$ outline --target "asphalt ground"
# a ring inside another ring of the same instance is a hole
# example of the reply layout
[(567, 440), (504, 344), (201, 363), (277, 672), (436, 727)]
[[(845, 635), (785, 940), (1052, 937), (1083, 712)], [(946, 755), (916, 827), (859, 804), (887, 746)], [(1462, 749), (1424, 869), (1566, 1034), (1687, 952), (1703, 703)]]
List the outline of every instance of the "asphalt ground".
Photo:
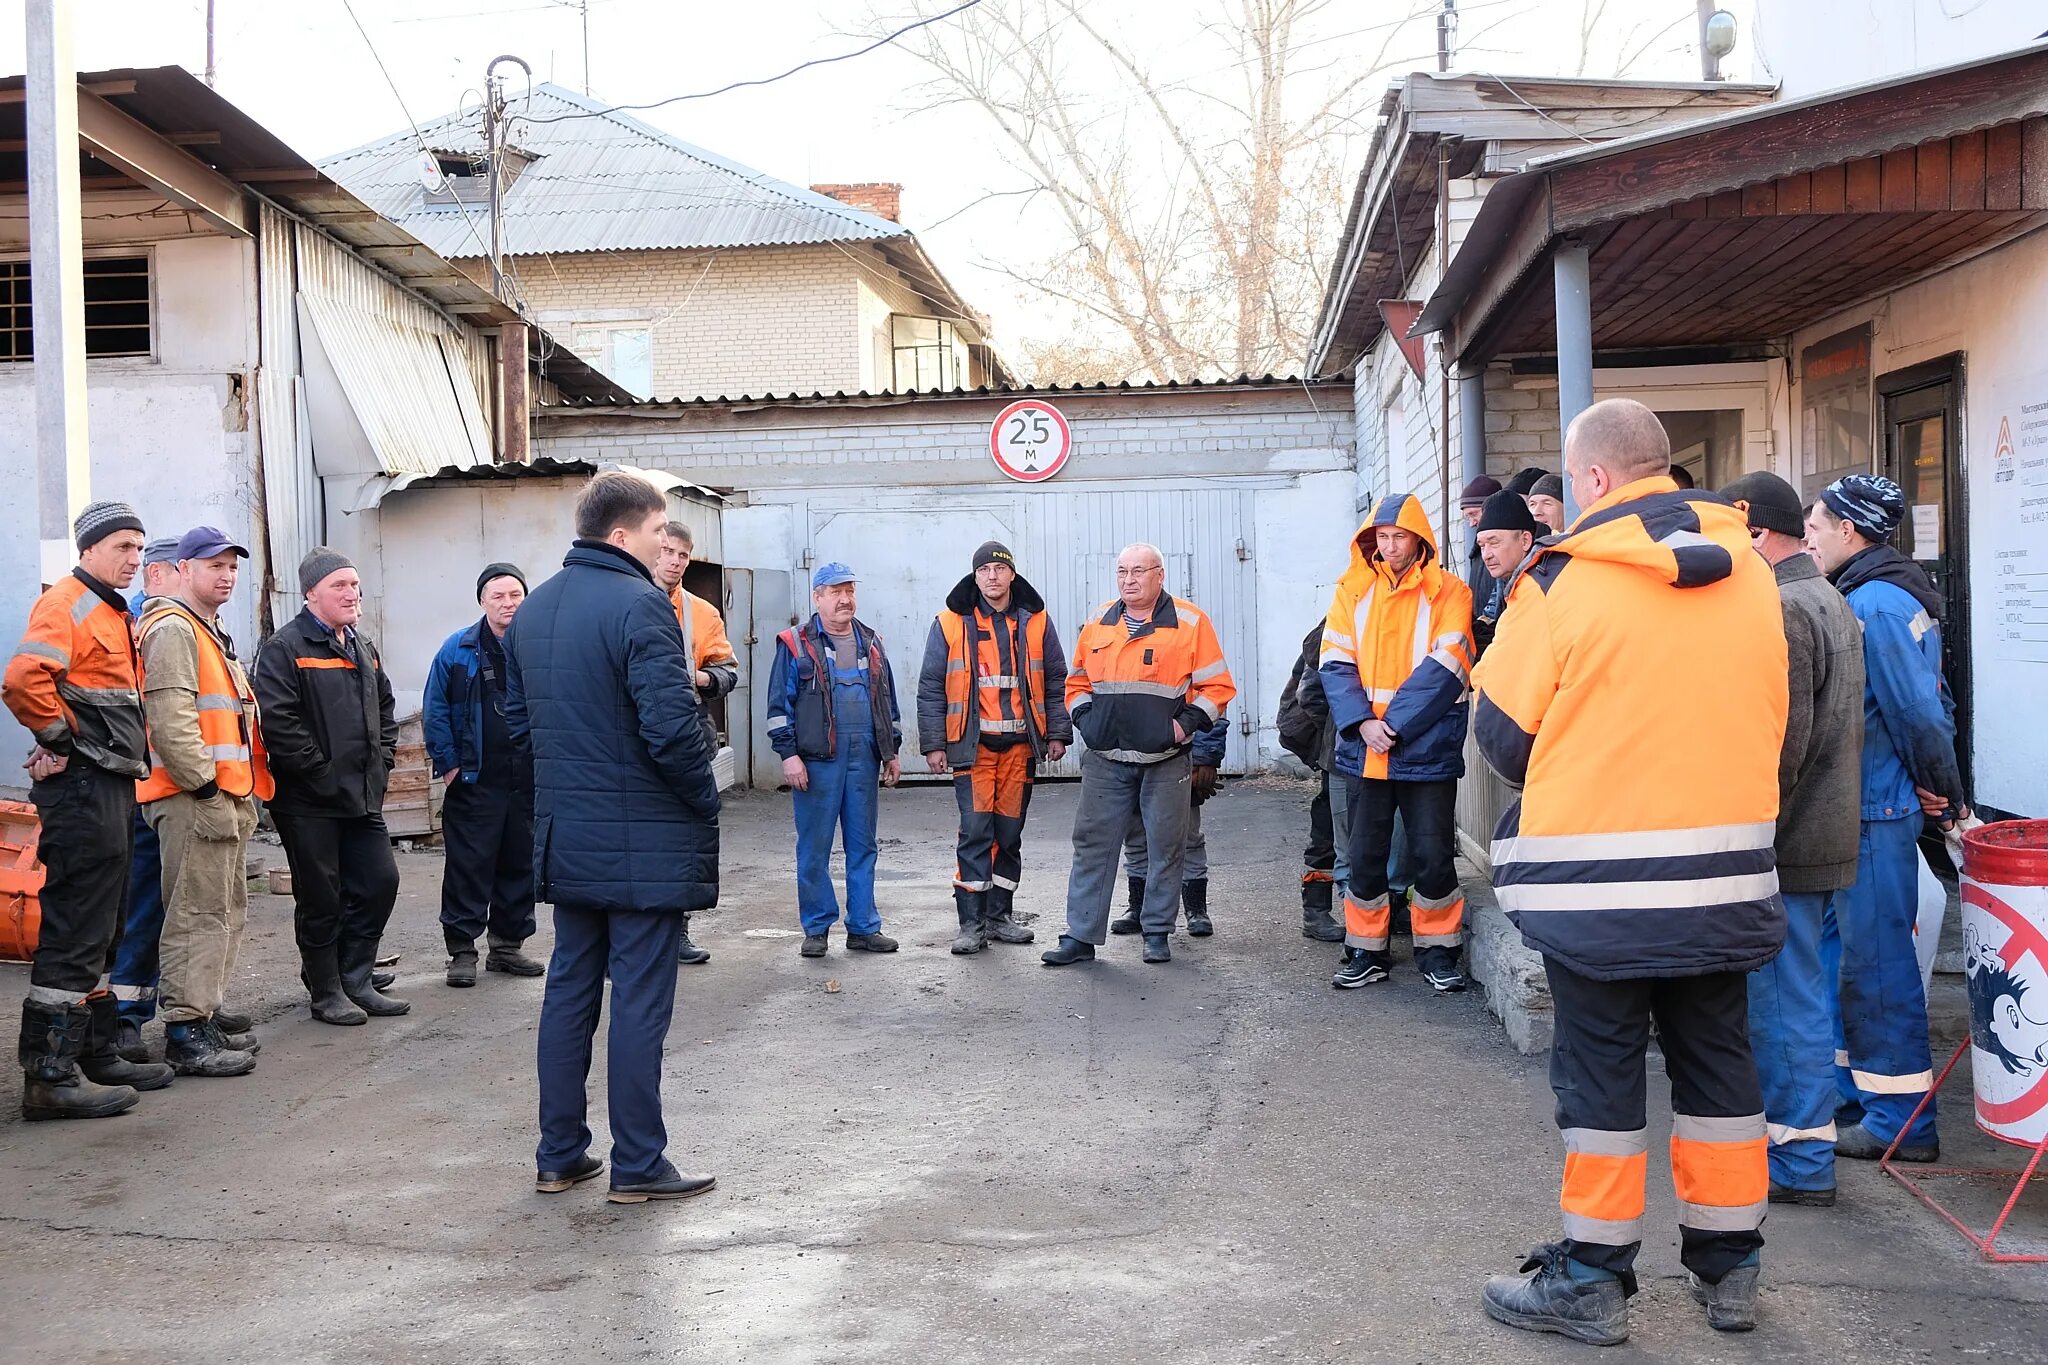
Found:
[[(1274, 779), (1230, 785), (1208, 809), (1217, 936), (1176, 940), (1172, 964), (1144, 967), (1135, 940), (1115, 938), (1096, 965), (1050, 972), (1037, 963), (1060, 921), (1075, 788), (1051, 784), (1036, 794), (1020, 908), (1038, 914), (1039, 945), (950, 957), (950, 793), (908, 788), (883, 799), (882, 911), (901, 953), (798, 959), (787, 796), (737, 798), (724, 817), (724, 904), (695, 925), (714, 961), (682, 972), (664, 1082), (673, 1160), (719, 1178), (716, 1192), (682, 1204), (608, 1205), (601, 1179), (554, 1197), (533, 1193), (533, 1035), (542, 982), (495, 975), (462, 992), (441, 983), (437, 853), (403, 853), (404, 891), (388, 937), (412, 1014), (346, 1030), (311, 1023), (296, 983), (288, 900), (258, 897), (232, 1000), (257, 1016), (265, 1050), (250, 1078), (180, 1081), (114, 1121), (23, 1125), (12, 1069), (0, 1085), (0, 1360), (279, 1362), (614, 1360), (745, 1361), (1539, 1361), (1583, 1358), (1592, 1349), (1502, 1329), (1480, 1315), (1478, 1285), (1554, 1234), (1560, 1156), (1542, 1059), (1514, 1055), (1476, 995), (1432, 997), (1404, 960), (1391, 983), (1352, 993), (1329, 989), (1336, 948), (1300, 937), (1296, 886), (1308, 788)], [(1746, 1338), (1713, 1334), (1685, 1291), (1665, 1155), (1656, 1143), (1632, 1343), (1601, 1358), (1709, 1361), (2048, 1360), (2048, 1268), (1984, 1265), (1955, 1233), (1874, 1168), (1845, 1162), (1836, 1210), (1774, 1209), (1768, 1222), (1761, 1329)], [(1960, 1075), (1942, 1128), (1952, 1161), (2017, 1169), (2019, 1156), (1971, 1130)], [(2021, 1244), (2048, 1247), (2048, 1189), (2035, 1188), (2015, 1215)], [(1990, 1182), (1948, 1181), (1983, 1226), (1996, 1209)], [(0, 1003), (11, 1019), (27, 969), (0, 966)], [(591, 1122), (604, 1149), (601, 1044)], [(1653, 1132), (1668, 1119), (1661, 1076), (1652, 1076)]]

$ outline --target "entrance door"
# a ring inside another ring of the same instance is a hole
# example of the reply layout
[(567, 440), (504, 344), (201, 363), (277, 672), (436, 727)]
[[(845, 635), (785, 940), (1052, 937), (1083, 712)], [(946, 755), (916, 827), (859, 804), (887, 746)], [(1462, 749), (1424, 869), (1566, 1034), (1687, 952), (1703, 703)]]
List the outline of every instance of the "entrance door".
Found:
[(1903, 488), (1908, 510), (1895, 542), (1898, 548), (1928, 572), (1945, 603), (1942, 630), (1945, 676), (1957, 706), (1957, 751), (1967, 785), (1970, 775), (1969, 612), (1964, 477), (1960, 452), (1959, 405), (1962, 357), (1956, 354), (1877, 378), (1876, 386), (1881, 402), (1883, 472)]

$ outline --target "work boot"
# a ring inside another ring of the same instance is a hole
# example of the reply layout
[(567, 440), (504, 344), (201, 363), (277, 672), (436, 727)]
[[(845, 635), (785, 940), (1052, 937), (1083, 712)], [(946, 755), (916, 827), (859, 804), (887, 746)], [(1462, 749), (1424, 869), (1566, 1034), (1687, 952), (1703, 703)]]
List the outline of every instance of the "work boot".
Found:
[(453, 988), (470, 988), (476, 986), (478, 970), (478, 956), (473, 947), (468, 950), (453, 952), (449, 959), (445, 975), (446, 984)]
[[(1889, 1141), (1876, 1137), (1861, 1123), (1839, 1127), (1835, 1149), (1837, 1156), (1860, 1160), (1880, 1160), (1890, 1146)], [(1939, 1142), (1935, 1141), (1923, 1145), (1902, 1144), (1892, 1158), (1897, 1161), (1913, 1163), (1932, 1163), (1939, 1160), (1940, 1153)]]
[(845, 941), (846, 950), (876, 953), (895, 953), (899, 946), (897, 940), (879, 932), (865, 934), (848, 932)]
[(118, 1018), (114, 1050), (118, 1055), (131, 1062), (141, 1063), (153, 1060), (149, 1051), (141, 1036), (141, 1027), (138, 1021), (125, 1015)]
[(261, 1044), (252, 1031), (231, 1034), (219, 1026), (217, 1019), (208, 1019), (205, 1024), (209, 1032), (219, 1046), (228, 1050), (245, 1052), (253, 1056), (261, 1052)]
[(121, 1056), (115, 1044), (121, 1030), (116, 1001), (109, 995), (94, 995), (85, 1002), (89, 1017), (84, 1051), (78, 1067), (87, 1080), (103, 1086), (126, 1085), (139, 1092), (159, 1089), (169, 1085), (173, 1078), (171, 1068), (153, 1061), (133, 1062)]
[(352, 1002), (344, 991), (338, 968), (335, 949), (331, 946), (323, 949), (303, 949), (301, 979), (309, 993), (312, 1018), (331, 1025), (352, 1026), (366, 1024), (368, 1014)]
[(949, 950), (955, 955), (971, 955), (981, 952), (987, 945), (989, 937), (986, 922), (988, 893), (968, 890), (956, 887), (954, 892), (959, 928)]
[(1767, 1199), (1771, 1203), (1815, 1207), (1833, 1208), (1837, 1201), (1837, 1190), (1833, 1186), (1822, 1189), (1803, 1189), (1782, 1185), (1775, 1181), (1770, 1182)]
[(1746, 1332), (1755, 1328), (1758, 1293), (1759, 1255), (1753, 1251), (1745, 1261), (1726, 1273), (1718, 1283), (1709, 1285), (1696, 1273), (1689, 1273), (1690, 1290), (1695, 1301), (1705, 1306), (1707, 1319), (1711, 1328), (1725, 1332)]
[(706, 950), (693, 943), (690, 937), (690, 918), (687, 913), (682, 916), (682, 923), (678, 951), (678, 962), (682, 965), (701, 965), (711, 961), (711, 954)]
[(1145, 895), (1146, 879), (1138, 877), (1127, 877), (1128, 901), (1126, 912), (1110, 922), (1109, 930), (1112, 934), (1125, 935), (1141, 932), (1141, 911)]
[(1208, 882), (1204, 879), (1183, 881), (1182, 902), (1186, 917), (1188, 934), (1193, 937), (1205, 937), (1213, 934), (1213, 925), (1208, 912), (1207, 898)]
[(256, 1058), (251, 1054), (222, 1047), (217, 1035), (207, 1029), (202, 1019), (169, 1024), (166, 1029), (166, 1058), (177, 1075), (219, 1078), (245, 1076), (256, 1068)]
[(635, 1204), (658, 1200), (679, 1200), (707, 1193), (715, 1187), (716, 1181), (713, 1176), (682, 1176), (669, 1161), (663, 1160), (660, 1175), (650, 1181), (621, 1184), (616, 1181), (616, 1171), (607, 1195), (608, 1203)]
[(1390, 978), (1390, 960), (1387, 953), (1347, 947), (1332, 980), (1333, 989), (1353, 989), (1386, 981)]
[(1333, 914), (1335, 885), (1328, 873), (1312, 870), (1302, 878), (1302, 935), (1315, 941), (1338, 942), (1344, 938), (1344, 930)]
[(1008, 944), (1027, 944), (1034, 941), (1035, 932), (1021, 924), (1014, 910), (1014, 889), (996, 886), (987, 893), (987, 912), (982, 919), (988, 937), (991, 941)]
[(828, 936), (823, 934), (805, 936), (799, 950), (803, 958), (820, 958), (826, 955), (828, 944)]
[(1585, 1343), (1602, 1346), (1622, 1344), (1629, 1334), (1626, 1288), (1616, 1274), (1569, 1259), (1560, 1243), (1537, 1247), (1520, 1267), (1523, 1274), (1496, 1276), (1489, 1280), (1481, 1294), (1485, 1313), (1494, 1320), (1525, 1331), (1558, 1333)]
[(520, 942), (492, 942), (484, 960), (484, 968), (488, 971), (524, 977), (538, 977), (546, 974), (544, 964), (519, 952)]
[(17, 1057), (24, 1073), (21, 1107), (25, 1121), (109, 1117), (126, 1111), (139, 1102), (139, 1093), (129, 1085), (102, 1086), (81, 1075), (76, 1065), (84, 1050), (91, 1015), (84, 1002), (62, 1005), (24, 999)]
[(1147, 963), (1164, 963), (1172, 960), (1168, 934), (1144, 934), (1144, 946), (1141, 959)]
[(1094, 960), (1096, 953), (1093, 945), (1066, 935), (1061, 935), (1056, 948), (1042, 952), (1041, 959), (1045, 965), (1056, 967)]
[(250, 1016), (229, 1010), (224, 1007), (215, 1010), (211, 1017), (211, 1021), (219, 1030), (228, 1035), (247, 1034), (253, 1030), (254, 1022)]
[(402, 999), (382, 994), (382, 989), (374, 984), (373, 961), (377, 945), (371, 940), (339, 943), (337, 956), (342, 989), (347, 998), (369, 1015), (375, 1017), (392, 1017), (409, 1013), (410, 1003)]

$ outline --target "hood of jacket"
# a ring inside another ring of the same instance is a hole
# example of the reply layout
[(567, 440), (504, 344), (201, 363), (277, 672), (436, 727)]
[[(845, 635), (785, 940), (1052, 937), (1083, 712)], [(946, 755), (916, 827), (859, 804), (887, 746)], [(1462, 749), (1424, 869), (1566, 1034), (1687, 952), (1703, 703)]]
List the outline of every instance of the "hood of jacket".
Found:
[[(1420, 582), (1426, 596), (1435, 596), (1442, 573), (1437, 540), (1419, 501), (1413, 494), (1396, 494), (1379, 499), (1368, 518), (1354, 537), (1351, 547), (1351, 563), (1344, 577), (1357, 581), (1376, 577), (1397, 587)], [(1415, 564), (1397, 581), (1379, 554), (1372, 531), (1381, 527), (1394, 527), (1414, 533), (1422, 542), (1422, 550)]]
[(1646, 574), (1675, 589), (1693, 589), (1729, 579), (1739, 556), (1753, 553), (1746, 517), (1732, 505), (1710, 493), (1681, 489), (1666, 475), (1631, 482), (1607, 494), (1561, 535), (1540, 539), (1524, 573), (1550, 555), (1618, 564)]
[[(969, 572), (950, 590), (945, 602), (946, 609), (958, 615), (964, 616), (975, 610), (982, 596), (974, 574)], [(1046, 609), (1042, 597), (1020, 573), (1014, 577), (1012, 585), (1012, 605), (1031, 613), (1041, 613)]]
[(1934, 620), (1941, 621), (1945, 603), (1923, 569), (1890, 544), (1882, 544), (1862, 551), (1845, 563), (1833, 577), (1834, 584), (1845, 597), (1855, 588), (1870, 582), (1890, 583), (1911, 595)]

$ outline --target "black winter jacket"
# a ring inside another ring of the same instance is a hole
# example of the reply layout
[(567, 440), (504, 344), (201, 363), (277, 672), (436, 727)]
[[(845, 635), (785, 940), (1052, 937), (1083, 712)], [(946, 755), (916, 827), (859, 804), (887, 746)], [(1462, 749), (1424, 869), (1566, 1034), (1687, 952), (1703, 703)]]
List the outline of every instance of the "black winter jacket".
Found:
[(679, 624), (671, 604), (639, 562), (606, 543), (577, 539), (558, 573), (533, 590), (507, 631), (507, 718), (514, 732), (531, 739), (535, 785), (534, 869), (538, 899), (583, 910), (683, 912), (708, 908), (717, 902), (719, 796)]
[(252, 682), (260, 709), (261, 729), (277, 790), (269, 808), (280, 814), (345, 819), (381, 814), (398, 737), (393, 693), (374, 642), (359, 631), (353, 632), (353, 649), (345, 651), (336, 635), (306, 609), (272, 634), (258, 650)]

